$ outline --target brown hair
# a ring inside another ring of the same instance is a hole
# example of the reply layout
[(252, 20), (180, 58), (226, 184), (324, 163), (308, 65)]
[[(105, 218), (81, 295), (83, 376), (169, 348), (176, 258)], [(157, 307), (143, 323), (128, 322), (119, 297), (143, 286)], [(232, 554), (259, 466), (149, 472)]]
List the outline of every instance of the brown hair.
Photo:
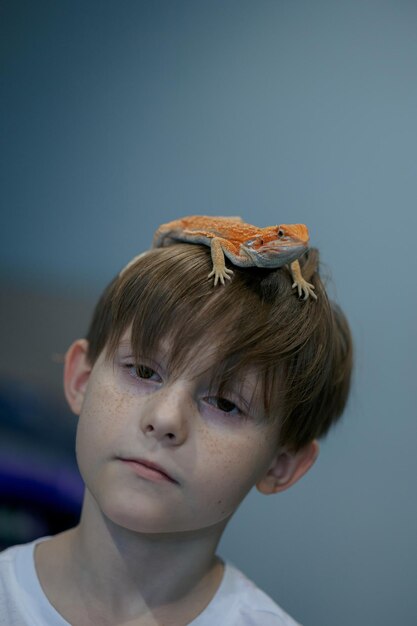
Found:
[(279, 444), (294, 452), (316, 438), (324, 436), (341, 415), (348, 397), (352, 366), (352, 342), (348, 324), (341, 310), (328, 299), (318, 271), (318, 250), (312, 249), (300, 260), (305, 279), (314, 284), (317, 300), (300, 301), (291, 286), (291, 277), (287, 269), (233, 268), (233, 279), (224, 286), (214, 286), (208, 275), (211, 269), (210, 249), (205, 245), (176, 244), (171, 246), (152, 250), (140, 257), (110, 283), (97, 304), (87, 337), (89, 344), (88, 357), (92, 365), (104, 349), (108, 358), (113, 355), (124, 332), (131, 326), (132, 349), (135, 357), (155, 354), (161, 339), (170, 338), (169, 368), (177, 372), (190, 362), (199, 346), (211, 351), (216, 364), (217, 377), (213, 384), (222, 389), (252, 366), (260, 373), (265, 412), (268, 417), (279, 419)]

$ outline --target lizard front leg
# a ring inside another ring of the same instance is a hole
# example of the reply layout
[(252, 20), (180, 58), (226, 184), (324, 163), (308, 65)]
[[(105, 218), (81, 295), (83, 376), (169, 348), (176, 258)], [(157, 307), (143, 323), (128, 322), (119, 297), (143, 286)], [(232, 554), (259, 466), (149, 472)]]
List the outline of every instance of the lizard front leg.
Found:
[(310, 295), (313, 299), (317, 299), (317, 295), (312, 291), (316, 288), (312, 284), (307, 282), (303, 277), (301, 271), (300, 265), (297, 259), (290, 264), (290, 268), (293, 281), (292, 288), (297, 288), (298, 294), (300, 298), (304, 295), (303, 300), (307, 300)]
[(225, 267), (225, 260), (221, 242), (220, 238), (213, 238), (211, 241), (211, 256), (213, 264), (213, 270), (209, 273), (208, 278), (214, 277), (214, 286), (216, 286), (219, 281), (223, 286), (225, 283), (225, 279), (230, 280), (233, 273), (233, 271)]

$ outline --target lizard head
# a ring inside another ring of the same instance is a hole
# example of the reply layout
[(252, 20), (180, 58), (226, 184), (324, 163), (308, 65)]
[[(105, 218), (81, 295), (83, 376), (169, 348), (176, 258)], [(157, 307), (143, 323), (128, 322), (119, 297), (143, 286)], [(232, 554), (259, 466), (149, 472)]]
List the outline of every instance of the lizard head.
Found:
[(279, 267), (290, 263), (300, 257), (308, 249), (309, 235), (307, 227), (303, 224), (293, 224), (289, 225), (283, 224), (281, 225), (262, 228), (256, 236), (244, 242), (241, 246), (241, 251), (252, 259), (255, 265), (259, 267)]

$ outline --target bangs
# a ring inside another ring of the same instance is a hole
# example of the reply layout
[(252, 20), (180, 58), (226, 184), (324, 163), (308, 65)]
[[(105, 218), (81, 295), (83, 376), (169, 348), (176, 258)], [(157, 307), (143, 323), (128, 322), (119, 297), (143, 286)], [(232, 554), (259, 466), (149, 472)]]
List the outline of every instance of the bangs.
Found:
[[(130, 326), (132, 349), (135, 357), (156, 354), (162, 341), (167, 341), (170, 347), (168, 364), (171, 372), (175, 375), (189, 366), (203, 342), (209, 361), (216, 361), (217, 346), (222, 345), (223, 359), (228, 357), (233, 344), (237, 343), (236, 320), (239, 316), (238, 312), (225, 304), (224, 289), (214, 288), (208, 275), (212, 266), (208, 249), (192, 247), (191, 259), (189, 245), (171, 247), (149, 251), (122, 275), (113, 299), (113, 328), (117, 330), (110, 339), (109, 351), (114, 352), (123, 331)], [(231, 346), (225, 351), (226, 342)]]

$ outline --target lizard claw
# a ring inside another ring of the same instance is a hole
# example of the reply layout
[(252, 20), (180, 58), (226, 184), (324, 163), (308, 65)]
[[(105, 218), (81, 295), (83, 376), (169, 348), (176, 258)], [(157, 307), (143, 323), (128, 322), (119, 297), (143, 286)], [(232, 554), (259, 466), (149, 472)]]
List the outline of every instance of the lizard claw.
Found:
[(225, 283), (225, 279), (230, 280), (233, 273), (233, 270), (225, 267), (220, 270), (215, 268), (209, 273), (208, 278), (210, 278), (214, 276), (214, 286), (216, 286), (219, 281), (223, 286)]
[(299, 298), (301, 298), (306, 301), (310, 295), (314, 300), (317, 300), (317, 296), (314, 292), (315, 286), (305, 280), (303, 278), (296, 280), (292, 285), (292, 289), (297, 288)]

